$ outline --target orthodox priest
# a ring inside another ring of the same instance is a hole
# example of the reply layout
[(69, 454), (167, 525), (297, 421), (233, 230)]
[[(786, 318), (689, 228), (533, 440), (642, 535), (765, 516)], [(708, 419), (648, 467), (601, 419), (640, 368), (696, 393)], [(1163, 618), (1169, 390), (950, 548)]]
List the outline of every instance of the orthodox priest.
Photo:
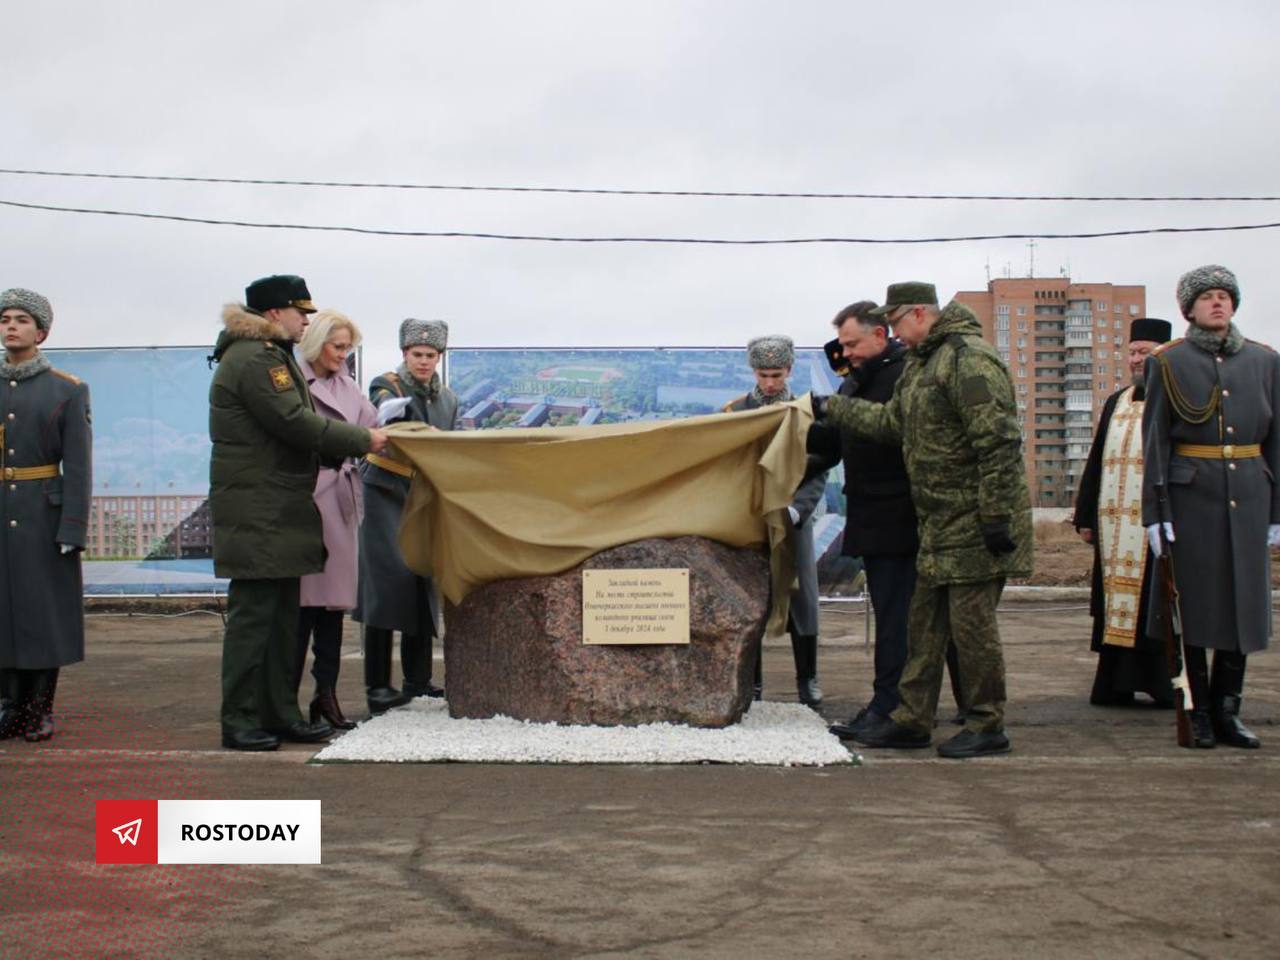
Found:
[(1162, 642), (1145, 634), (1146, 604), (1154, 564), (1141, 519), (1143, 454), (1142, 447), (1142, 417), (1145, 398), (1144, 367), (1154, 348), (1171, 340), (1172, 326), (1167, 320), (1143, 317), (1131, 323), (1127, 358), (1132, 384), (1111, 395), (1104, 404), (1075, 501), (1074, 525), (1081, 538), (1095, 547), (1090, 606), (1093, 622), (1091, 649), (1100, 655), (1089, 703), (1099, 706), (1133, 706), (1136, 693), (1145, 693), (1158, 707), (1173, 707), (1173, 693)]

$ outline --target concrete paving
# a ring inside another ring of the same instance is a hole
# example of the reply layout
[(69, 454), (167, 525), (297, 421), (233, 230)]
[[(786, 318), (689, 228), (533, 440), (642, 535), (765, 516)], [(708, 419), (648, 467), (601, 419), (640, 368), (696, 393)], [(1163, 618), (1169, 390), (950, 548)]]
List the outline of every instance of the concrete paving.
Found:
[[(87, 663), (65, 670), (59, 692), (60, 734), (47, 745), (0, 741), (0, 956), (635, 958), (698, 957), (1233, 957), (1280, 957), (1280, 730), (1280, 675), (1268, 654), (1251, 658), (1244, 715), (1265, 741), (1262, 751), (1178, 749), (1170, 713), (1147, 707), (1100, 709), (1086, 703), (1095, 660), (1087, 648), (1088, 618), (1080, 602), (1010, 604), (1001, 617), (1009, 669), (1011, 756), (964, 762), (940, 760), (932, 751), (866, 751), (862, 767), (795, 769), (721, 766), (313, 765), (309, 749), (291, 745), (274, 754), (242, 755), (218, 749), (219, 618), (205, 614), (159, 619), (91, 615)], [(122, 797), (319, 798), (324, 810), (324, 865), (308, 867), (107, 867), (93, 863), (93, 799)], [(820, 671), (829, 718), (844, 718), (869, 694), (871, 657), (859, 608), (834, 603), (824, 609)], [(772, 643), (766, 651), (767, 696), (791, 700), (789, 649)], [(351, 714), (361, 713), (358, 642), (349, 627), (340, 693)]]

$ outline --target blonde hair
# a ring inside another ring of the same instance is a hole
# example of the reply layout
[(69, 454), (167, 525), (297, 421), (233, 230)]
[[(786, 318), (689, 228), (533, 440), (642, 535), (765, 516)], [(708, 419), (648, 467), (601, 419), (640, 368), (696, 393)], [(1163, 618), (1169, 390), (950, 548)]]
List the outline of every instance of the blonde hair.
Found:
[(313, 315), (299, 343), (299, 350), (308, 363), (314, 362), (319, 356), (325, 344), (335, 332), (346, 328), (351, 334), (353, 349), (362, 342), (362, 334), (354, 322), (344, 314), (335, 310), (325, 309)]

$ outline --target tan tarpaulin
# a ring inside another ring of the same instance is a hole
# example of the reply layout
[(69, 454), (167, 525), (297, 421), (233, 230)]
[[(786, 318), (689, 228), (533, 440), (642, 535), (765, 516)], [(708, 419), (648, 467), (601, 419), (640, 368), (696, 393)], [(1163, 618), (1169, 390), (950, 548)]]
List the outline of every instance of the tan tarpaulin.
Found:
[(552, 574), (571, 568), (602, 549), (641, 539), (699, 535), (736, 547), (769, 542), (773, 548), (773, 633), (784, 627), (793, 566), (785, 546), (785, 510), (805, 471), (805, 435), (812, 420), (808, 397), (751, 411), (670, 421), (573, 427), (442, 432), (417, 424), (392, 425), (388, 430), (398, 454), (416, 468), (400, 531), (400, 546), (409, 567), (432, 578), (455, 605), (477, 586), (496, 580)]

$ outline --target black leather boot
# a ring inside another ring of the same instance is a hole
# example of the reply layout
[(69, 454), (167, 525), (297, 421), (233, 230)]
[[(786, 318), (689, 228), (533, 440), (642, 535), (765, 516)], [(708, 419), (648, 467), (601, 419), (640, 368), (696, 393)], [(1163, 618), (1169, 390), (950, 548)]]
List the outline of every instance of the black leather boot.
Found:
[(29, 742), (38, 742), (50, 739), (54, 735), (53, 706), (59, 672), (58, 668), (32, 671), (29, 689), (28, 721), (24, 733), (24, 739)]
[(759, 702), (763, 700), (763, 675), (762, 668), (763, 646), (762, 639), (757, 645), (755, 663), (753, 675), (753, 701)]
[(1189, 710), (1187, 714), (1191, 728), (1192, 740), (1191, 747), (1201, 749), (1210, 749), (1216, 747), (1216, 741), (1209, 711), (1203, 710)]
[(797, 688), (798, 698), (801, 703), (811, 707), (821, 706), (823, 695), (816, 678), (816, 661), (818, 640), (817, 636), (799, 635), (792, 633), (791, 639), (796, 669)]
[(24, 672), (13, 669), (0, 669), (0, 740), (12, 738), (23, 733), (28, 721), (28, 711)]
[(1238, 718), (1241, 700), (1239, 695), (1227, 695), (1215, 700), (1212, 706), (1212, 729), (1216, 740), (1224, 745), (1246, 749), (1258, 749), (1261, 745), (1260, 739), (1242, 724)]
[(432, 668), (432, 640), (430, 636), (424, 637), (401, 633), (401, 660), (404, 677), (403, 693), (408, 697), (413, 698), (424, 696), (438, 698), (445, 696), (445, 691), (431, 682)]
[(367, 703), (371, 714), (377, 715), (407, 703), (412, 699), (390, 685), (392, 646), (392, 631), (379, 628), (364, 627), (364, 663)]
[(352, 730), (357, 725), (345, 717), (337, 700), (335, 688), (330, 687), (317, 690), (309, 708), (309, 720), (314, 723), (321, 719), (325, 720), (335, 730)]

